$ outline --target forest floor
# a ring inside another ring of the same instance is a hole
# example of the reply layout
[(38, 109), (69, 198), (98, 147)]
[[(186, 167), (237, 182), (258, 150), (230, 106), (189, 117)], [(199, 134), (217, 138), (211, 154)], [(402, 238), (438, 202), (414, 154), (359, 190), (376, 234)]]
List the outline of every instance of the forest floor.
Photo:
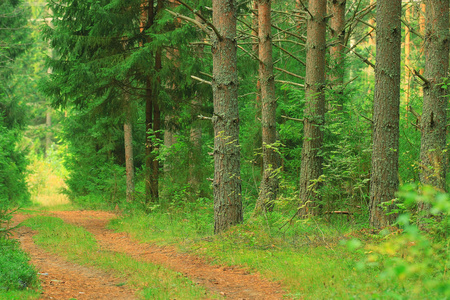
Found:
[[(178, 252), (174, 247), (140, 243), (131, 239), (126, 233), (117, 233), (106, 228), (107, 223), (118, 216), (110, 212), (94, 211), (57, 211), (41, 213), (42, 215), (58, 217), (70, 224), (83, 227), (94, 235), (102, 250), (124, 253), (140, 261), (153, 263), (179, 272), (197, 284), (202, 285), (213, 294), (228, 299), (282, 299), (285, 292), (279, 283), (271, 282), (263, 278), (259, 274), (251, 273), (238, 267), (221, 266), (208, 264), (204, 259), (188, 254)], [(33, 237), (37, 232), (23, 226), (16, 229), (15, 236), (20, 242), (22, 247), (31, 256), (31, 262), (38, 270), (42, 288), (42, 294), (40, 299), (137, 299), (136, 291), (123, 283), (123, 278), (115, 277), (102, 270), (77, 264), (70, 262), (59, 256), (48, 252), (37, 246), (33, 241)], [(26, 214), (17, 214), (13, 220), (17, 224), (25, 220), (30, 216)]]

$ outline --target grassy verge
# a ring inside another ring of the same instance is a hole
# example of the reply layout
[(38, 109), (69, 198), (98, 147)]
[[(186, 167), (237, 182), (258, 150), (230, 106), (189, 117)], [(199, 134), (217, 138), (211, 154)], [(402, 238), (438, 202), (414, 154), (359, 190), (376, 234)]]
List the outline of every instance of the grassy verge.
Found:
[[(434, 274), (428, 273), (396, 280), (384, 272), (386, 264), (392, 264), (392, 258), (401, 257), (398, 253), (390, 253), (377, 256), (376, 261), (370, 256), (371, 250), (370, 245), (378, 245), (390, 238), (383, 235), (374, 235), (342, 226), (334, 227), (325, 223), (319, 224), (315, 221), (305, 222), (295, 222), (282, 232), (276, 225), (276, 214), (271, 215), (268, 219), (251, 220), (219, 236), (212, 236), (211, 214), (197, 210), (187, 215), (186, 211), (155, 213), (149, 215), (137, 214), (111, 222), (110, 228), (128, 233), (138, 241), (173, 244), (184, 250), (204, 256), (214, 263), (241, 265), (251, 270), (260, 272), (264, 276), (272, 280), (281, 281), (289, 291), (288, 297), (298, 299), (438, 299), (444, 296), (427, 283)], [(356, 234), (360, 240), (353, 239)], [(439, 278), (445, 279), (445, 275)]]
[(17, 243), (13, 240), (0, 237), (0, 299), (37, 299), (40, 295), (38, 291), (38, 284), (36, 274), (36, 272), (32, 266), (28, 264), (29, 258), (24, 252), (20, 250)]
[(181, 274), (164, 268), (158, 265), (138, 261), (127, 255), (103, 250), (98, 244), (94, 236), (83, 228), (64, 223), (61, 219), (53, 217), (48, 217), (36, 216), (25, 221), (24, 225), (33, 228), (39, 232), (34, 238), (36, 243), (48, 251), (55, 253), (75, 262), (100, 268), (106, 270), (113, 270), (119, 276), (123, 277), (125, 282), (141, 290), (141, 296), (145, 299), (201, 299), (207, 297), (214, 297), (214, 295), (208, 295), (204, 288), (196, 285)]

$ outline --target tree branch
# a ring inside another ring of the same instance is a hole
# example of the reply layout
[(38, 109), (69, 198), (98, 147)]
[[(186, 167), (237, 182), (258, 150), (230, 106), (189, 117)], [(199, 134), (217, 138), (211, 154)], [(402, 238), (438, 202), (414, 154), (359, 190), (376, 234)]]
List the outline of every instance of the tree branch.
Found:
[(306, 63), (301, 60), (300, 59), (296, 57), (288, 51), (283, 48), (282, 47), (275, 44), (273, 44), (273, 45), (281, 50), (285, 53), (292, 58), (296, 60), (305, 66), (306, 66)]
[(274, 81), (276, 82), (286, 84), (292, 85), (304, 88), (305, 86), (302, 84), (297, 83), (289, 81), (277, 80)]
[[(414, 75), (421, 79), (424, 83), (425, 87), (429, 87), (430, 86), (430, 82), (424, 77), (416, 70), (414, 68), (413, 73)], [(410, 68), (407, 65), (408, 69)]]
[(193, 75), (191, 75), (191, 78), (196, 80), (202, 83), (203, 83), (207, 84), (212, 85), (212, 82), (210, 81), (205, 80), (200, 78)]
[(196, 10), (191, 7), (187, 4), (180, 0), (175, 0), (187, 8), (193, 13), (199, 17), (202, 21), (212, 29), (220, 41), (224, 40), (223, 39), (223, 38), (220, 34), (215, 26), (206, 19)]
[(304, 77), (301, 76), (288, 71), (277, 67), (275, 67), (273, 68), (279, 71), (283, 72), (294, 77), (304, 80)]
[(419, 37), (423, 40), (424, 39), (423, 35), (422, 35), (415, 30), (415, 29), (410, 26), (410, 24), (406, 23), (407, 22), (403, 19), (401, 19), (401, 22), (407, 27), (409, 31), (413, 33)]
[(206, 120), (212, 120), (212, 117), (208, 117), (201, 115), (196, 116), (199, 118), (197, 119)]
[(211, 34), (206, 25), (194, 19), (180, 14), (172, 11), (168, 9), (165, 10), (176, 17), (189, 22), (195, 25), (207, 34), (210, 35), (212, 35)]
[(365, 63), (374, 69), (375, 69), (375, 65), (372, 63), (366, 58), (365, 58), (352, 49), (347, 47), (348, 46), (343, 46), (353, 53)]
[(242, 50), (242, 51), (250, 56), (259, 62), (262, 63), (262, 61), (260, 60), (258, 56), (257, 56), (253, 53), (249, 52), (242, 47), (243, 46), (237, 45), (238, 48)]
[(304, 122), (304, 119), (302, 119), (294, 118), (282, 115), (281, 117), (285, 119), (291, 120), (299, 122)]

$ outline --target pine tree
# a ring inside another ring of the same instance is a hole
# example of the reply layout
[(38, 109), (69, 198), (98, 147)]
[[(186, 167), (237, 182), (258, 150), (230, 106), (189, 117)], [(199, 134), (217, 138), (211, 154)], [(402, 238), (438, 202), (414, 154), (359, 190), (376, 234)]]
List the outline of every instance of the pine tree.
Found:
[[(448, 80), (449, 52), (449, 1), (445, 0), (426, 1), (426, 29), (424, 45), (425, 61), (425, 71), (424, 76), (427, 80), (424, 87), (423, 110), (420, 127), (421, 129), (421, 148), (420, 152), (421, 166), (420, 180), (423, 185), (427, 184), (432, 185), (441, 190), (446, 190), (446, 175), (448, 163), (446, 144), (447, 128), (447, 109), (448, 103), (446, 83), (442, 80)], [(419, 207), (420, 210), (426, 210), (426, 206), (422, 203)]]
[(277, 195), (279, 184), (278, 176), (279, 168), (279, 151), (275, 144), (277, 139), (276, 116), (276, 105), (275, 82), (273, 71), (272, 44), (271, 21), (271, 0), (258, 0), (258, 13), (259, 65), (259, 78), (261, 94), (262, 110), (262, 132), (263, 177), (261, 181), (260, 192), (256, 209), (258, 211), (272, 211)]
[(0, 211), (16, 206), (27, 204), (30, 200), (26, 182), (27, 164), (25, 157), (25, 151), (19, 148), (18, 145), (22, 138), (23, 130), (26, 124), (26, 112), (25, 103), (16, 96), (17, 82), (14, 72), (20, 69), (15, 65), (17, 60), (24, 52), (32, 41), (29, 37), (29, 31), (26, 27), (28, 17), (30, 12), (24, 8), (22, 1), (14, 1), (6, 0), (0, 2), (0, 98)]
[(212, 4), (213, 14), (213, 25), (218, 32), (212, 35), (213, 73), (212, 86), (213, 90), (214, 112), (213, 120), (214, 132), (214, 213), (215, 220), (214, 233), (220, 233), (234, 225), (243, 221), (240, 168), (239, 122), (238, 99), (238, 82), (236, 62), (237, 41), (236, 36), (236, 0), (213, 0)]
[(373, 109), (373, 143), (372, 164), (370, 188), (370, 225), (377, 228), (389, 225), (393, 219), (393, 215), (387, 215), (381, 206), (382, 203), (392, 201), (398, 188), (399, 183), (398, 176), (399, 136), (399, 115), (400, 93), (401, 29), (401, 0), (378, 0), (377, 5), (377, 13), (376, 17), (377, 27), (376, 46), (375, 91)]
[(325, 98), (324, 93), (325, 79), (326, 23), (326, 0), (310, 0), (308, 7), (310, 17), (308, 20), (306, 49), (307, 47), (306, 65), (305, 90), (306, 103), (304, 111), (304, 133), (301, 160), (300, 189), (300, 201), (302, 208), (299, 212), (302, 216), (309, 214), (314, 213), (313, 209), (316, 205), (318, 185), (318, 180), (322, 173), (322, 158), (319, 152), (323, 144), (323, 133), (321, 128), (324, 124), (325, 110)]

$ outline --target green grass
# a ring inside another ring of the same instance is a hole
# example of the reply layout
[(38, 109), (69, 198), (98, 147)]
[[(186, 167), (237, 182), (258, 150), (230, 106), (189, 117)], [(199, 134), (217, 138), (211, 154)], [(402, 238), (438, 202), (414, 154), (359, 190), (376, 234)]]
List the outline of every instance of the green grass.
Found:
[[(175, 245), (182, 250), (192, 252), (207, 258), (213, 263), (240, 265), (250, 270), (259, 272), (266, 278), (282, 282), (288, 291), (287, 297), (297, 299), (437, 299), (446, 297), (427, 283), (433, 275), (427, 274), (397, 280), (383, 273), (387, 265), (393, 263), (392, 256), (380, 255), (375, 263), (368, 260), (370, 249), (362, 246), (352, 246), (351, 242), (344, 243), (340, 241), (351, 240), (353, 235), (357, 235), (367, 244), (379, 244), (383, 237), (353, 231), (348, 225), (335, 227), (325, 223), (309, 222), (294, 222), (284, 233), (278, 230), (279, 226), (272, 220), (251, 220), (218, 236), (212, 236), (210, 225), (213, 216), (195, 212), (191, 212), (192, 217), (186, 216), (187, 212), (169, 214), (156, 212), (149, 215), (138, 214), (110, 222), (110, 228), (128, 233), (134, 238), (143, 242), (166, 243)], [(205, 228), (201, 228), (203, 221)]]
[(20, 250), (17, 243), (13, 240), (4, 238), (0, 238), (0, 299), (38, 299), (39, 293), (35, 291), (38, 287), (36, 272), (32, 266), (28, 264), (29, 258), (24, 252)]
[(115, 272), (116, 276), (122, 277), (125, 283), (130, 285), (139, 289), (144, 299), (201, 299), (207, 297), (214, 297), (214, 295), (209, 295), (203, 287), (198, 286), (185, 277), (181, 274), (158, 265), (135, 260), (130, 256), (125, 254), (108, 251), (100, 248), (94, 236), (83, 228), (64, 223), (61, 219), (53, 217), (47, 217), (38, 216), (30, 218), (23, 224), (32, 228), (39, 232), (34, 238), (36, 243), (40, 246), (49, 251), (61, 255), (74, 262), (100, 268), (104, 270), (111, 270)]

